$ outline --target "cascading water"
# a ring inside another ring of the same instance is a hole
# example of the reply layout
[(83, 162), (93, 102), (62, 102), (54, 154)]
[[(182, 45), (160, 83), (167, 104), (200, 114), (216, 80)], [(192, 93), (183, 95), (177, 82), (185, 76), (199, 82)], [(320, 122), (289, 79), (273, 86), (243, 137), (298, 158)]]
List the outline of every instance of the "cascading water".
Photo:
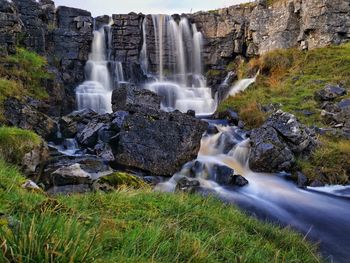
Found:
[(112, 61), (112, 31), (111, 33), (112, 20), (110, 23), (93, 32), (94, 38), (93, 36), (92, 50), (89, 55), (89, 59), (86, 64), (85, 69), (86, 81), (76, 88), (76, 98), (78, 110), (89, 109), (101, 114), (112, 112), (111, 99), (113, 88), (118, 87), (119, 83), (125, 82), (122, 64), (121, 62)]
[[(223, 186), (218, 184), (214, 175), (210, 173), (196, 173), (196, 178), (191, 180), (199, 180), (203, 192), (214, 194), (224, 201), (235, 204), (260, 218), (274, 221), (286, 226), (291, 226), (302, 232), (310, 239), (314, 241), (320, 241), (321, 250), (326, 258), (331, 262), (348, 262), (350, 255), (349, 246), (350, 248), (350, 205), (349, 198), (350, 186), (341, 186), (301, 189), (281, 175), (263, 174), (254, 173), (249, 168), (248, 162), (249, 150), (249, 141), (244, 132), (236, 127), (231, 127), (218, 125), (219, 134), (211, 135), (205, 135), (202, 140), (200, 152), (196, 161), (205, 165), (207, 171), (213, 170), (214, 166), (225, 166), (233, 169), (236, 173), (244, 176), (250, 182), (246, 187)], [(183, 167), (182, 171), (175, 175), (167, 182), (158, 184), (156, 188), (161, 191), (175, 191), (177, 182), (185, 176), (190, 177), (191, 168), (195, 162), (191, 162)], [(231, 145), (228, 150), (227, 145)], [(323, 191), (327, 194), (319, 193)]]
[[(152, 20), (154, 31), (157, 62), (157, 81), (146, 84), (146, 88), (161, 95), (163, 99), (161, 106), (163, 110), (172, 111), (176, 109), (186, 113), (189, 110), (194, 110), (197, 116), (213, 114), (217, 107), (217, 100), (213, 98), (211, 89), (207, 87), (205, 78), (202, 72), (203, 68), (202, 63), (202, 48), (203, 42), (202, 35), (197, 29), (196, 24), (190, 24), (186, 17), (182, 17), (178, 24), (171, 16), (161, 15), (153, 15)], [(143, 39), (144, 43), (140, 57), (140, 61), (145, 73), (149, 73), (147, 36), (145, 33), (147, 24), (144, 20), (143, 27), (144, 34)]]

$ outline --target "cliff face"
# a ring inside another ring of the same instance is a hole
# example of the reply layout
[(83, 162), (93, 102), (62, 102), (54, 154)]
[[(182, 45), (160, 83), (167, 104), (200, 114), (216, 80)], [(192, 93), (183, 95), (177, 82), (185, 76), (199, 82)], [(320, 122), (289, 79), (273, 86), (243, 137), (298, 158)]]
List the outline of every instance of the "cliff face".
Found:
[[(223, 9), (186, 15), (191, 22), (195, 23), (204, 36), (204, 63), (207, 69), (225, 69), (227, 64), (234, 60), (237, 56), (250, 57), (262, 54), (273, 49), (294, 47), (304, 49), (311, 49), (332, 44), (338, 44), (350, 40), (350, 0), (282, 0), (270, 7), (266, 5), (266, 0), (259, 0), (255, 3), (229, 7)], [(33, 0), (0, 0), (0, 56), (15, 52), (15, 46), (19, 44), (46, 56), (56, 78), (49, 88), (55, 100), (53, 104), (60, 105), (59, 113), (65, 109), (69, 112), (74, 106), (74, 87), (84, 80), (84, 66), (91, 48), (93, 24), (94, 20), (89, 12), (75, 8), (61, 7), (55, 8), (54, 2), (50, 0), (41, 0), (37, 2)], [(123, 62), (127, 77), (136, 80), (140, 78), (140, 68), (138, 64), (143, 42), (145, 29), (149, 53), (150, 68), (155, 69), (157, 65), (156, 48), (152, 17), (147, 15), (131, 13), (127, 15), (113, 15), (111, 53), (112, 59)], [(109, 22), (108, 15), (94, 19), (96, 27)], [(173, 15), (174, 20), (179, 20), (179, 15)], [(143, 22), (146, 18), (147, 26), (143, 28)]]
[(254, 56), (276, 49), (296, 47), (303, 49), (311, 49), (326, 46), (330, 44), (339, 44), (350, 39), (350, 0), (282, 0), (269, 7), (266, 5), (266, 1), (260, 0), (253, 4), (230, 7), (211, 12), (200, 12), (190, 16), (193, 22), (197, 24), (205, 36), (206, 42), (206, 65), (216, 65), (225, 64), (227, 59), (231, 59), (237, 55)]

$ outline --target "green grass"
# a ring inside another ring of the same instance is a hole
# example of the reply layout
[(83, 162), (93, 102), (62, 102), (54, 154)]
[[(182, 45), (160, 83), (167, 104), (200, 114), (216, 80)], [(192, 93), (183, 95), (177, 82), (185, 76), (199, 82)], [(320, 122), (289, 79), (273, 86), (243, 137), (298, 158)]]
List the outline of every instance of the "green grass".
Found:
[(42, 141), (40, 137), (31, 131), (8, 127), (0, 127), (0, 156), (5, 160), (11, 163), (20, 165), (23, 158), (25, 154), (29, 152), (34, 148), (40, 145)]
[[(319, 127), (328, 127), (321, 116), (320, 104), (315, 99), (314, 95), (316, 91), (321, 89), (327, 84), (339, 84), (346, 87), (350, 87), (350, 43), (342, 45), (316, 49), (306, 52), (294, 49), (278, 50), (268, 53), (261, 57), (239, 66), (238, 71), (242, 73), (243, 77), (245, 72), (249, 72), (253, 69), (260, 70), (261, 74), (257, 79), (257, 82), (242, 93), (233, 98), (229, 98), (221, 104), (218, 111), (223, 111), (229, 108), (235, 109), (246, 123), (248, 128), (252, 128), (259, 127), (265, 120), (268, 115), (261, 112), (262, 105), (274, 104), (279, 105), (282, 110), (294, 114), (303, 123), (309, 126), (315, 125)], [(342, 152), (342, 158), (336, 158), (340, 146), (350, 147), (350, 141), (346, 140), (332, 139), (326, 137), (322, 139), (323, 144), (316, 152), (314, 157), (309, 161), (301, 161), (302, 166), (307, 176), (311, 179), (318, 179), (330, 183), (344, 183), (348, 182), (350, 173), (347, 162), (342, 166), (343, 160), (350, 160), (350, 151), (346, 151)], [(315, 113), (308, 117), (302, 113), (303, 109)], [(349, 97), (349, 94), (339, 99)], [(323, 177), (324, 172), (329, 174)]]
[(288, 229), (282, 229), (267, 223), (262, 223), (246, 215), (235, 208), (210, 197), (206, 198), (195, 195), (155, 193), (148, 189), (134, 190), (124, 189), (106, 194), (99, 192), (82, 195), (50, 197), (38, 192), (28, 192), (20, 187), (24, 180), (17, 170), (0, 161), (0, 211), (3, 215), (0, 221), (0, 262), (7, 262), (206, 262), (320, 262), (315, 247), (309, 244), (299, 235)]
[(0, 58), (0, 122), (3, 117), (3, 103), (5, 99), (12, 97), (19, 99), (23, 98), (27, 96), (37, 99), (46, 99), (48, 95), (44, 86), (44, 81), (52, 78), (52, 75), (48, 73), (46, 69), (47, 63), (46, 59), (44, 57), (40, 56), (35, 53), (22, 48), (17, 48), (16, 54)]

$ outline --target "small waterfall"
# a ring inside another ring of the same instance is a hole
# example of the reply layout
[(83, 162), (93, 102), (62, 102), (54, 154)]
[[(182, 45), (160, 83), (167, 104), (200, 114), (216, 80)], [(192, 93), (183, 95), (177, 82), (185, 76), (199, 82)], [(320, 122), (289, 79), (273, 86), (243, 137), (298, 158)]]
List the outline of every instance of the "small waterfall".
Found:
[[(179, 22), (175, 21), (171, 16), (161, 15), (152, 15), (152, 21), (154, 30), (157, 62), (157, 79), (155, 82), (146, 84), (146, 88), (163, 96), (162, 109), (168, 111), (179, 110), (183, 112), (190, 110), (194, 110), (197, 116), (210, 115), (214, 113), (217, 107), (217, 103), (216, 99), (212, 97), (211, 89), (206, 86), (206, 80), (203, 75), (202, 52), (203, 39), (202, 35), (197, 29), (196, 24), (190, 24), (186, 17), (182, 17)], [(145, 65), (148, 60), (148, 50), (146, 30), (146, 23), (144, 20), (144, 40), (143, 47), (140, 58), (141, 65)]]
[(249, 78), (240, 80), (235, 83), (231, 88), (229, 92), (229, 96), (234, 96), (241, 92), (245, 91), (249, 86), (256, 82), (257, 75), (253, 78)]
[(147, 47), (147, 37), (146, 33), (147, 29), (147, 18), (145, 17), (143, 21), (142, 27), (143, 37), (143, 42), (142, 49), (140, 55), (140, 63), (143, 71), (147, 76), (148, 72), (148, 65), (149, 65)]
[(111, 99), (113, 88), (118, 87), (120, 83), (125, 81), (123, 70), (122, 63), (117, 61), (112, 61), (112, 32), (111, 27), (113, 23), (111, 19), (110, 23), (93, 32), (93, 36), (92, 49), (85, 67), (85, 71), (86, 81), (84, 82), (76, 88), (77, 110), (90, 109), (100, 114), (112, 112)]

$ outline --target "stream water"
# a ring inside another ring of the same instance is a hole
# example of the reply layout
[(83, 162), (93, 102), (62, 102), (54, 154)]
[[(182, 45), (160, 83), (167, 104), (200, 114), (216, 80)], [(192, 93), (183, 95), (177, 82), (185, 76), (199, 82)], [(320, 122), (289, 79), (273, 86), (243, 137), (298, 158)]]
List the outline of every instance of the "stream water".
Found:
[[(271, 221), (286, 226), (290, 226), (298, 230), (311, 240), (315, 242), (320, 242), (321, 251), (329, 262), (349, 262), (350, 256), (350, 204), (350, 187), (340, 186), (313, 188), (304, 190), (300, 189), (283, 175), (263, 174), (255, 173), (250, 170), (248, 165), (249, 145), (249, 140), (245, 137), (244, 132), (235, 127), (216, 125), (220, 132), (214, 135), (207, 135), (203, 137), (197, 161), (203, 163), (209, 168), (214, 165), (223, 165), (234, 169), (236, 173), (244, 176), (250, 183), (244, 187), (229, 187), (221, 186), (212, 179), (200, 175), (195, 179), (200, 181), (202, 189), (207, 193), (213, 194), (224, 201), (238, 206), (261, 219)], [(156, 190), (173, 192), (179, 178), (187, 175), (187, 164), (182, 170), (167, 182), (158, 185)], [(230, 138), (237, 143), (231, 150), (227, 151), (223, 137)]]

